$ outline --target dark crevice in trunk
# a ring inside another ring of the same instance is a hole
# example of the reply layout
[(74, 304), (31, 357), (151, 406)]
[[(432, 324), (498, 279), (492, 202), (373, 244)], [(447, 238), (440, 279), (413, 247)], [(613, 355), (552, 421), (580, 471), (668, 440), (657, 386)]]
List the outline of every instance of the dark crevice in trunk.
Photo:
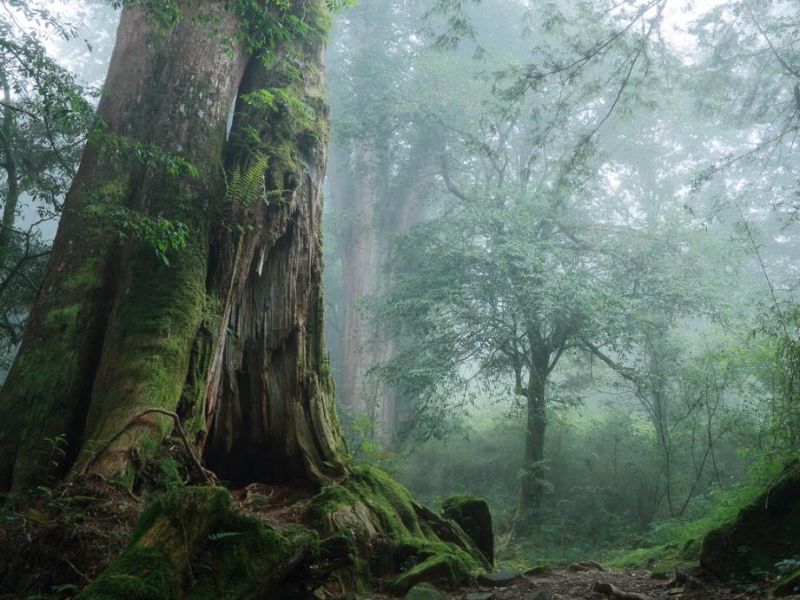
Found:
[[(286, 325), (287, 315), (280, 311), (294, 311), (296, 307), (290, 303), (282, 307), (274, 306), (275, 291), (292, 284), (284, 279), (284, 272), (296, 242), (295, 232), (298, 213), (293, 211), (286, 224), (286, 229), (270, 248), (264, 247), (263, 242), (255, 247), (248, 270), (248, 275), (231, 312), (223, 358), (224, 366), (214, 417), (206, 444), (204, 456), (207, 465), (223, 480), (240, 486), (256, 482), (274, 484), (291, 482), (306, 474), (302, 458), (286, 445), (293, 436), (281, 434), (291, 429), (292, 413), (288, 404), (299, 394), (298, 365), (300, 358), (300, 334), (295, 326), (282, 334), (280, 328)], [(283, 338), (275, 339), (276, 334)]]

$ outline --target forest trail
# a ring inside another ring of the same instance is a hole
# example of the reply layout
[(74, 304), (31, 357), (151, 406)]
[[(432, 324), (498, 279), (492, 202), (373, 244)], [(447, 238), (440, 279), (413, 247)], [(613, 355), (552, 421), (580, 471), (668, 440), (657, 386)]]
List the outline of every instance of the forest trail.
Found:
[[(766, 589), (745, 589), (718, 582), (703, 581), (692, 578), (678, 585), (673, 578), (659, 577), (647, 571), (624, 572), (620, 571), (592, 571), (574, 572), (566, 569), (536, 576), (520, 575), (515, 581), (502, 587), (495, 587), (480, 584), (459, 590), (443, 597), (459, 600), (646, 600), (761, 600), (769, 597)], [(598, 584), (611, 584), (618, 592), (616, 596), (597, 590)], [(800, 600), (800, 596), (787, 596), (784, 600)], [(409, 598), (414, 598), (413, 591)]]

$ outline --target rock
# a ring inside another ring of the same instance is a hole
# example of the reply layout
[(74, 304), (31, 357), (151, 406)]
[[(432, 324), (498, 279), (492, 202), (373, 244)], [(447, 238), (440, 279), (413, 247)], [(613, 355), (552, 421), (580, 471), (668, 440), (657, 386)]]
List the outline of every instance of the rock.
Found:
[(553, 593), (545, 590), (541, 590), (535, 594), (531, 600), (554, 600), (555, 597)]
[(405, 596), (405, 600), (446, 600), (449, 596), (434, 586), (428, 583), (420, 583), (411, 588)]
[(495, 594), (491, 592), (471, 592), (466, 594), (463, 600), (492, 600), (495, 598)]
[(494, 538), (491, 513), (487, 502), (480, 498), (467, 494), (458, 494), (446, 498), (442, 505), (443, 516), (456, 522), (466, 532), (486, 558), (490, 564), (494, 564)]
[(751, 577), (754, 573), (774, 571), (775, 564), (784, 558), (800, 555), (800, 464), (794, 463), (786, 469), (779, 482), (768, 490), (750, 505), (741, 510), (733, 522), (707, 534), (703, 540), (700, 551), (700, 563), (703, 568), (720, 578), (726, 579)]
[(522, 581), (524, 578), (522, 574), (514, 571), (500, 571), (498, 572), (482, 574), (478, 576), (478, 582), (482, 585), (490, 587), (506, 587)]

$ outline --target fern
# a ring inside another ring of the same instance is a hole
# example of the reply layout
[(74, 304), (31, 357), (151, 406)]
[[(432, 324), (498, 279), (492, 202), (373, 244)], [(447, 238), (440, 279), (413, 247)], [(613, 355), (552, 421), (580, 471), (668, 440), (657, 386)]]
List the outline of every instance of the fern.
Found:
[(267, 196), (264, 187), (264, 177), (268, 163), (267, 157), (259, 154), (244, 167), (239, 165), (234, 168), (226, 184), (226, 201), (230, 204), (235, 204), (247, 207), (260, 200), (266, 202)]

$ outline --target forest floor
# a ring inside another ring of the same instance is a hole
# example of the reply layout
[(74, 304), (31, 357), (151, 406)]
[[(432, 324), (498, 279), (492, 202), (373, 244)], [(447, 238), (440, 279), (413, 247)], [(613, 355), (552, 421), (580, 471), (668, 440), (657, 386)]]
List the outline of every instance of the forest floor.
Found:
[[(748, 600), (765, 599), (769, 597), (767, 590), (754, 587), (744, 588), (691, 578), (678, 584), (673, 577), (659, 578), (646, 571), (631, 572), (611, 571), (591, 571), (577, 572), (562, 570), (539, 576), (523, 576), (516, 582), (506, 587), (498, 588), (479, 586), (458, 591), (451, 596), (460, 600), (599, 600), (611, 598), (637, 600)], [(596, 590), (598, 584), (611, 584), (619, 594), (615, 596)]]

